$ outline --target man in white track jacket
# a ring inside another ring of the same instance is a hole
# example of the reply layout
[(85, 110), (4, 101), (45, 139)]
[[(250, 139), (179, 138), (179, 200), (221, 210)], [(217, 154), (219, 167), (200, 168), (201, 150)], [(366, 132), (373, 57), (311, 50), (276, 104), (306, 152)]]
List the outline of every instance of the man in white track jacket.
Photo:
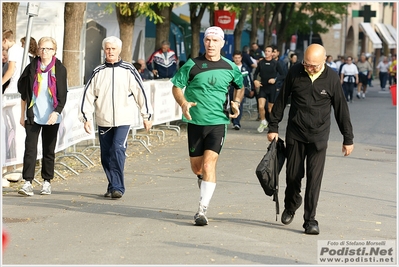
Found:
[(143, 83), (140, 75), (133, 65), (120, 59), (122, 44), (121, 40), (114, 36), (104, 38), (102, 45), (106, 56), (106, 62), (96, 67), (85, 87), (79, 112), (79, 118), (84, 124), (85, 131), (90, 134), (92, 132), (93, 118), (93, 113), (95, 113), (95, 121), (98, 126), (99, 137), (101, 152), (101, 162), (108, 180), (108, 186), (104, 197), (121, 198), (125, 191), (124, 182), (124, 165), (126, 156), (127, 140), (131, 125), (135, 119), (138, 105), (142, 117), (145, 129), (149, 131), (152, 126), (151, 118), (152, 108), (149, 98), (145, 93)]

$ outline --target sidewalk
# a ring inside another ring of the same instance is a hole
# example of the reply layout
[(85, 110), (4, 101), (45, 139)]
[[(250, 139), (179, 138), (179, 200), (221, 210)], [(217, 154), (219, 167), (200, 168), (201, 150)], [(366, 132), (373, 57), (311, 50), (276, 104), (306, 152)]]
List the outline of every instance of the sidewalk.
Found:
[[(98, 151), (90, 158), (98, 164), (86, 170), (82, 168), (79, 175), (70, 175), (64, 180), (57, 177), (53, 183), (53, 194), (48, 196), (40, 196), (40, 186), (35, 185), (33, 197), (22, 197), (16, 193), (22, 182), (3, 189), (3, 224), (11, 239), (3, 255), (2, 265), (137, 265), (141, 264), (190, 265), (259, 265), (296, 264), (317, 265), (317, 240), (397, 240), (397, 112), (391, 101), (390, 94), (380, 93), (376, 86), (369, 88), (366, 99), (357, 99), (349, 105), (355, 136), (355, 149), (351, 156), (344, 158), (341, 152), (342, 138), (333, 120), (325, 170), (316, 218), (320, 226), (320, 235), (312, 236), (304, 235), (302, 226), (303, 206), (298, 210), (293, 222), (287, 226), (276, 220), (275, 205), (271, 198), (265, 195), (255, 175), (255, 168), (265, 153), (268, 143), (265, 132), (259, 135), (256, 130), (259, 122), (245, 114), (240, 131), (232, 130), (230, 125), (217, 168), (217, 186), (208, 211), (209, 225), (202, 227), (193, 226), (193, 216), (197, 209), (199, 194), (196, 176), (192, 174), (188, 160), (186, 129), (183, 125), (180, 137), (173, 131), (168, 131), (164, 142), (152, 137), (151, 155), (140, 144), (129, 142), (125, 173), (126, 194), (120, 199), (116, 200), (102, 198), (106, 188), (106, 179), (98, 159)], [(280, 174), (280, 215), (284, 209), (285, 167)], [(286, 116), (280, 126), (280, 136), (285, 137)]]

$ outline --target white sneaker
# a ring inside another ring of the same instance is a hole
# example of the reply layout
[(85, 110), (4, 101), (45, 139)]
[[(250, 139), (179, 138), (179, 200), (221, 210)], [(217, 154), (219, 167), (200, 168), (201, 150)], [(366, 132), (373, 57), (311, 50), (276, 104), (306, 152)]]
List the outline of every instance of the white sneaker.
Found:
[(260, 134), (261, 133), (265, 130), (264, 129), (268, 127), (267, 123), (265, 124), (261, 123), (257, 130)]
[(22, 187), (18, 192), (19, 194), (27, 196), (33, 196), (34, 194), (32, 184), (28, 181), (26, 181)]
[(51, 186), (50, 182), (46, 181), (45, 180), (42, 186), (41, 193), (41, 195), (50, 195), (51, 193)]
[(198, 212), (194, 215), (195, 225), (202, 226), (206, 225), (208, 224), (208, 220), (206, 216), (207, 209), (208, 208), (204, 206), (200, 204), (199, 205)]
[(365, 99), (365, 93), (362, 93), (362, 98)]

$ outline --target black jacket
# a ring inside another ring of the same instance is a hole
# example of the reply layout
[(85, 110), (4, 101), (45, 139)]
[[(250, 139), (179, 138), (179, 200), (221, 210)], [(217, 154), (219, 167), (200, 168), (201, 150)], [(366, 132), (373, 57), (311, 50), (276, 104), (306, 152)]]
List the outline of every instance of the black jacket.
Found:
[[(28, 108), (31, 101), (33, 93), (33, 87), (34, 79), (36, 72), (37, 63), (40, 57), (35, 57), (32, 61), (24, 70), (20, 77), (18, 81), (18, 91), (21, 95), (22, 100), (26, 101)], [(62, 64), (60, 60), (56, 59), (55, 67), (56, 79), (57, 94), (58, 106), (53, 110), (61, 114), (67, 99), (67, 71), (63, 64)], [(34, 124), (34, 118), (33, 107), (27, 109), (27, 124)]]
[(289, 96), (291, 95), (291, 104), (286, 132), (286, 141), (288, 145), (290, 139), (294, 139), (301, 142), (318, 144), (326, 146), (329, 138), (331, 119), (331, 107), (333, 107), (335, 118), (343, 138), (343, 145), (352, 145), (354, 136), (349, 111), (338, 75), (332, 69), (325, 65), (322, 73), (313, 83), (301, 64), (296, 64), (289, 70), (284, 83), (276, 100), (270, 115), (269, 132), (278, 132), (278, 123), (282, 120)]

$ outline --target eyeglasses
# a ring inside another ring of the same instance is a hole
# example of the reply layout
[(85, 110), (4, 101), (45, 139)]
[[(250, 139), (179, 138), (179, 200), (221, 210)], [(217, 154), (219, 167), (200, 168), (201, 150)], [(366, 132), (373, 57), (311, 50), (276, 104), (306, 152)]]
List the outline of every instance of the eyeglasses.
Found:
[(52, 51), (55, 49), (53, 48), (39, 48), (39, 50), (43, 52), (48, 51)]
[(304, 67), (316, 69), (320, 67), (320, 66), (324, 64), (324, 62), (320, 63), (322, 64), (317, 65), (313, 65), (307, 64), (303, 59), (302, 62), (301, 62)]

